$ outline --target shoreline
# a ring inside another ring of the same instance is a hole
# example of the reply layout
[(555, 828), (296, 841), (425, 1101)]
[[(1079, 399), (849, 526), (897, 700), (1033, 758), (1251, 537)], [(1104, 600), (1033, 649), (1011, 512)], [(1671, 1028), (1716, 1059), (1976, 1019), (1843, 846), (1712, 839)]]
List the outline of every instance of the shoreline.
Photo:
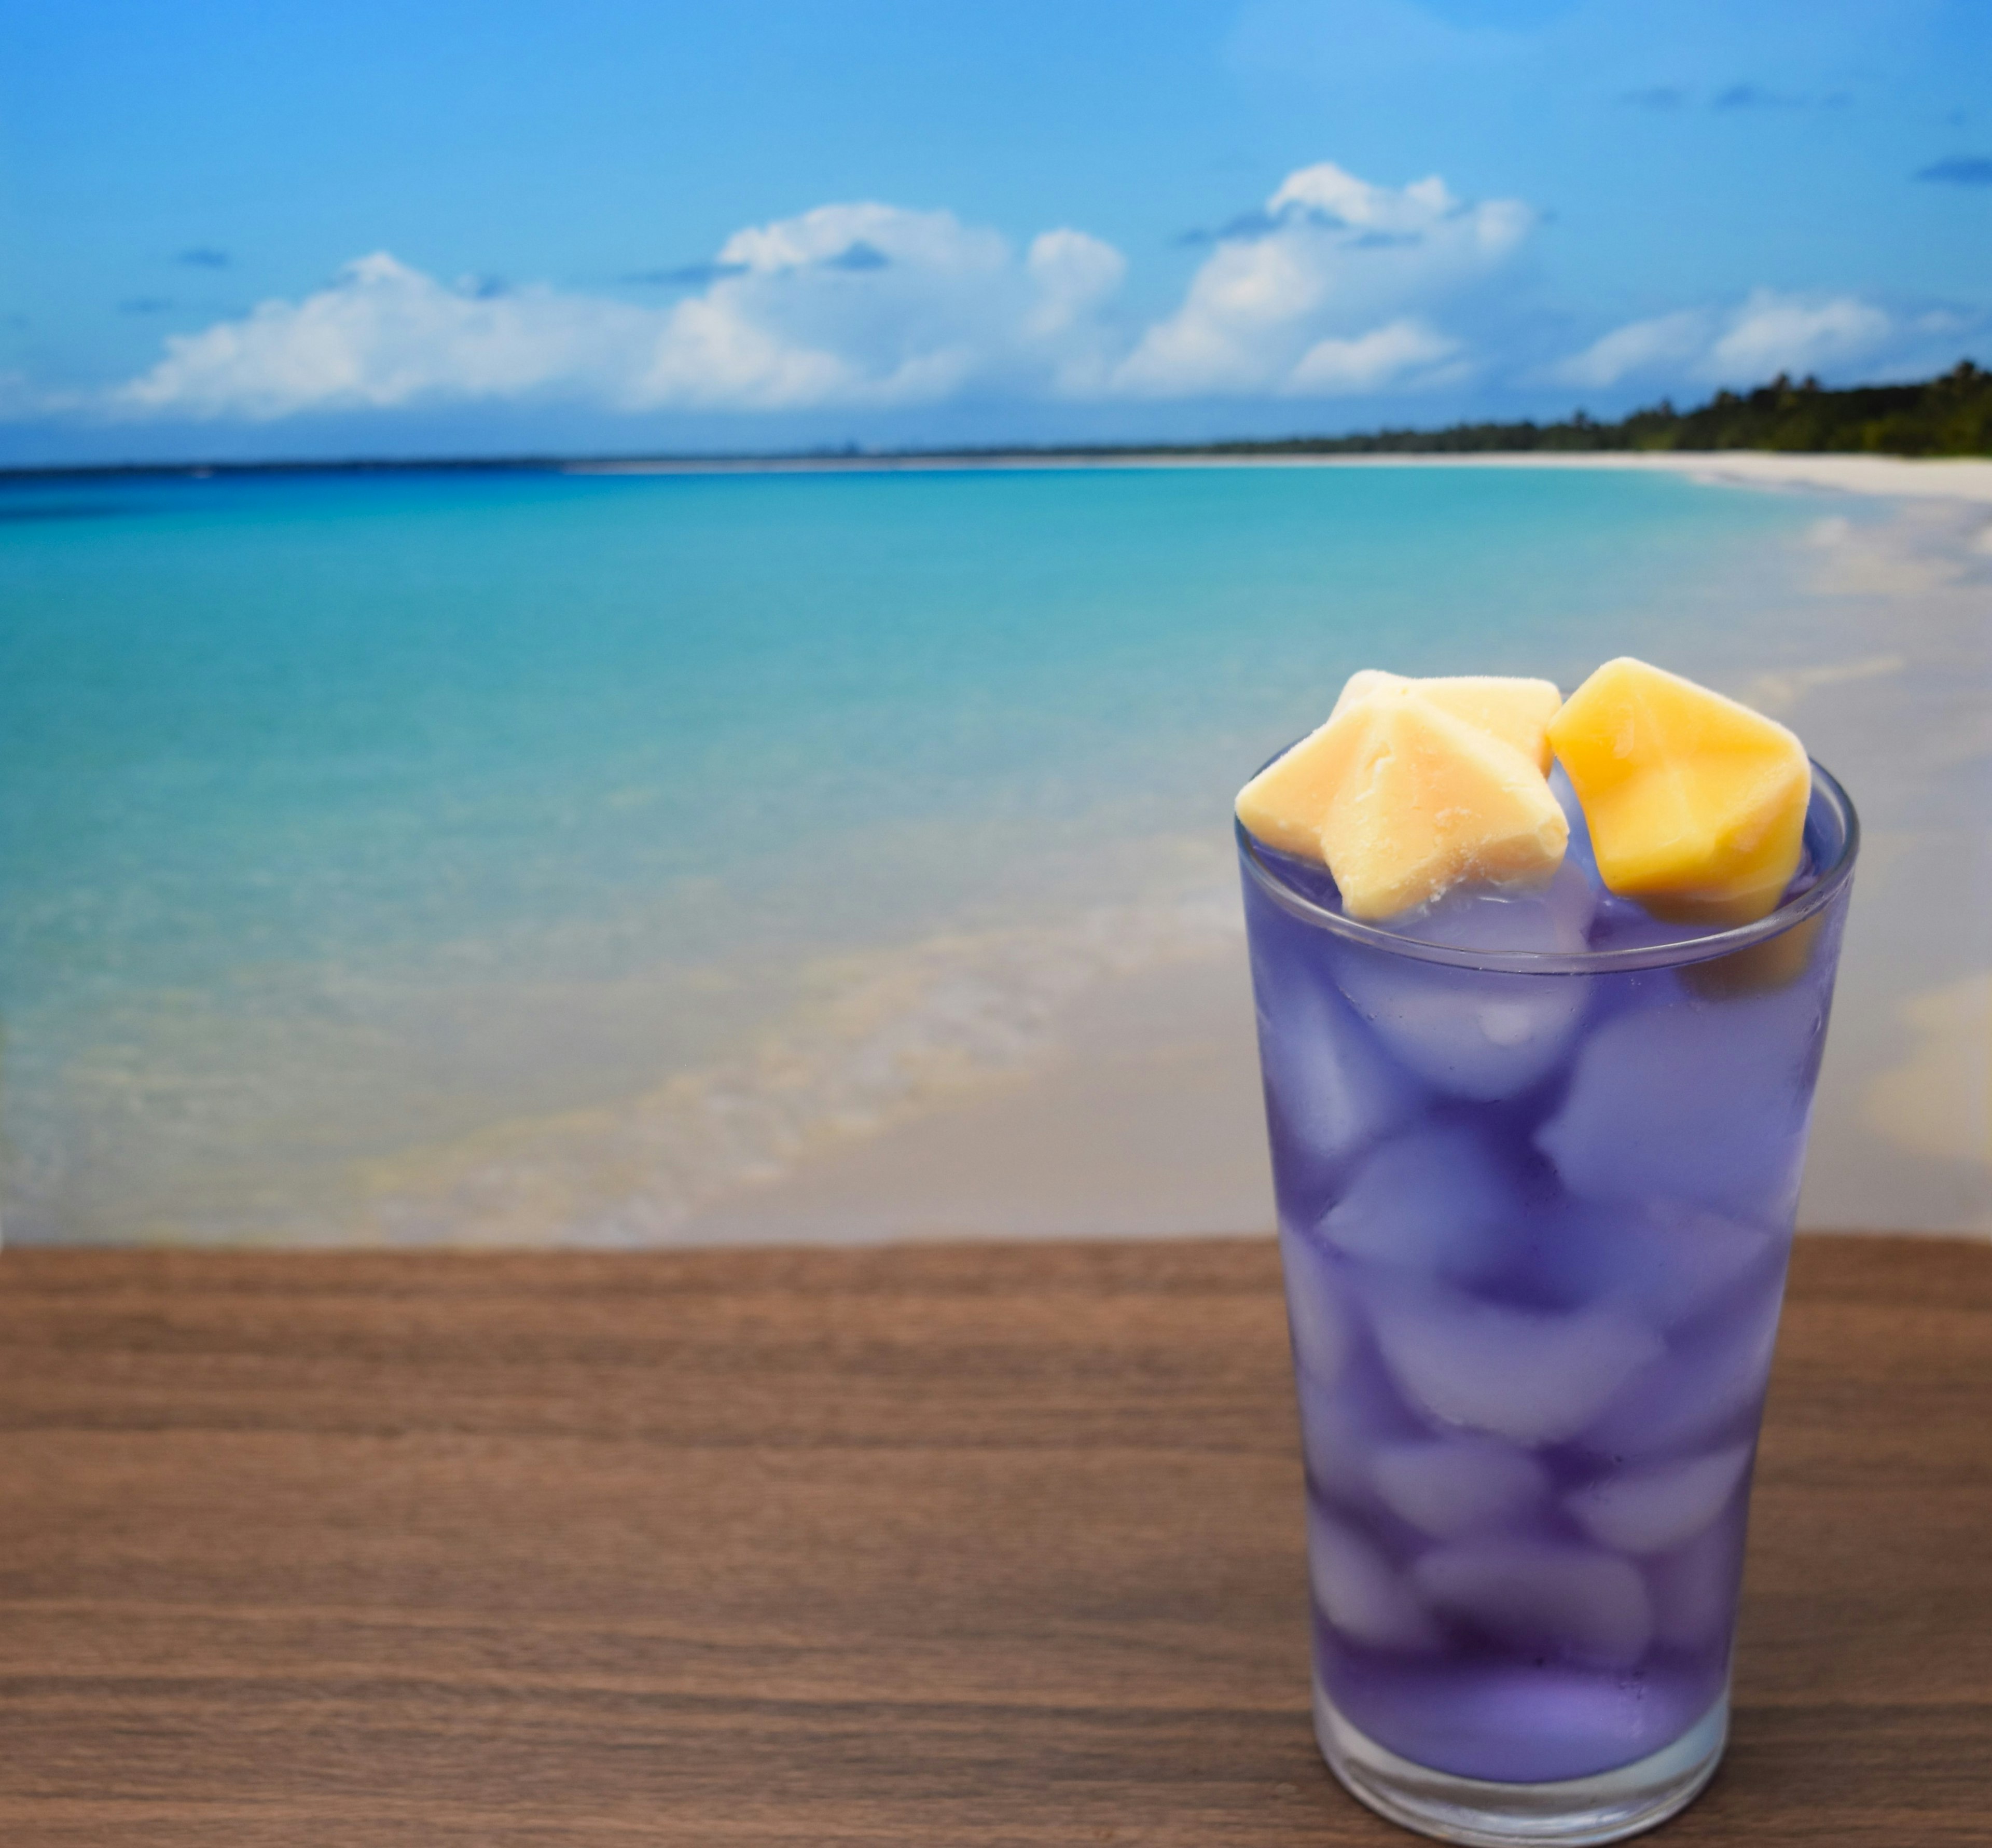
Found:
[(1992, 459), (1755, 451), (1553, 451), (1342, 454), (1236, 453), (1161, 448), (1108, 452), (1005, 450), (844, 455), (591, 458), (523, 457), (99, 465), (0, 469), (0, 485), (142, 478), (200, 479), (329, 474), (530, 473), (606, 477), (951, 473), (1219, 469), (1583, 469), (1673, 474), (1718, 485), (1840, 491), (1871, 497), (1941, 500), (1992, 506)]
[(1831, 489), (1881, 498), (1932, 499), (1992, 505), (1992, 459), (1917, 459), (1837, 454), (1791, 454), (1755, 451), (1677, 452), (1523, 452), (1465, 454), (1279, 455), (1185, 454), (1156, 450), (1110, 455), (1011, 452), (979, 455), (609, 462), (562, 464), (561, 473), (588, 476), (959, 472), (1139, 469), (1588, 469), (1676, 474), (1720, 485)]

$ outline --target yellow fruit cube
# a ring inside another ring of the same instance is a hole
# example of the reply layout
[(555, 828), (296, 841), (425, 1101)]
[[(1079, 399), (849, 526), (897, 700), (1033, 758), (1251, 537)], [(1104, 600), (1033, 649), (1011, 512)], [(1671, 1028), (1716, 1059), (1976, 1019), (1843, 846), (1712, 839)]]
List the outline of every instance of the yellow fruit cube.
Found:
[(1366, 669), (1352, 675), (1336, 704), (1335, 712), (1353, 701), (1387, 690), (1400, 693), (1408, 689), (1463, 721), (1492, 734), (1517, 748), (1547, 775), (1552, 757), (1545, 728), (1561, 704), (1562, 696), (1554, 684), (1546, 680), (1490, 676), (1441, 677), (1413, 679)]
[(1764, 916), (1776, 906), (1797, 868), (1810, 788), (1810, 766), (1803, 745), (1789, 730), (1751, 709), (1685, 679), (1627, 656), (1604, 664), (1568, 700), (1548, 726), (1549, 738), (1578, 796), (1589, 826), (1601, 881), (1613, 892), (1639, 899), (1659, 917), (1684, 922), (1734, 926)]
[(1366, 919), (1387, 918), (1424, 903), (1463, 879), (1531, 884), (1548, 880), (1562, 861), (1568, 826), (1537, 765), (1513, 745), (1423, 697), (1417, 682), (1396, 687), (1379, 680), (1340, 701), (1328, 722), (1247, 783), (1236, 801), (1240, 820), (1255, 838), (1281, 851), (1324, 861), (1338, 885), (1346, 915)]

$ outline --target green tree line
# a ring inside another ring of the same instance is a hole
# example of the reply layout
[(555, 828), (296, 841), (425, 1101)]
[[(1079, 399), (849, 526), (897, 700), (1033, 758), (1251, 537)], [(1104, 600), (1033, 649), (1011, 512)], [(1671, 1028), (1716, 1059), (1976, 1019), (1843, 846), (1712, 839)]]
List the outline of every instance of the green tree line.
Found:
[(1581, 411), (1564, 421), (1463, 424), (1438, 430), (1393, 429), (1352, 436), (1218, 443), (1204, 446), (1216, 452), (1318, 454), (1443, 453), (1530, 451), (1702, 451), (1748, 449), (1791, 452), (1868, 453), (1922, 457), (1992, 455), (1992, 373), (1966, 360), (1941, 377), (1919, 383), (1829, 390), (1812, 377), (1795, 382), (1786, 375), (1746, 394), (1721, 390), (1704, 405), (1679, 411), (1667, 400), (1612, 422), (1595, 421)]

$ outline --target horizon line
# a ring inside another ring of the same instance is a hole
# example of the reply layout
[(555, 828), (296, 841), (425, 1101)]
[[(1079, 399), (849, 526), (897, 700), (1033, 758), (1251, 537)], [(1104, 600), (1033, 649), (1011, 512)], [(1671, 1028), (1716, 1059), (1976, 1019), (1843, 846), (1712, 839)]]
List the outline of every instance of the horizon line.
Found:
[[(1614, 420), (1594, 420), (1581, 406), (1559, 420), (1462, 421), (1437, 428), (1400, 425), (1342, 434), (1217, 438), (1194, 442), (994, 443), (875, 448), (852, 442), (796, 449), (582, 453), (528, 452), (489, 455), (367, 456), (0, 464), (0, 479), (147, 476), (204, 477), (234, 474), (447, 471), (574, 472), (824, 471), (1154, 459), (1325, 459), (1384, 456), (1641, 453), (1633, 443), (1447, 446), (1441, 439), (1470, 432), (1571, 432), (1592, 438), (1656, 418), (1683, 423), (1706, 412), (1749, 406), (1767, 394), (1844, 400), (1875, 391), (1920, 392), (1953, 381), (1974, 386), (1985, 376), (1968, 357), (1950, 370), (1922, 380), (1824, 387), (1812, 376), (1795, 384), (1786, 372), (1745, 393), (1720, 389), (1706, 403), (1682, 411), (1667, 397)], [(1654, 445), (1652, 453), (1724, 453), (1667, 449)], [(1769, 453), (1839, 453), (1823, 449)]]

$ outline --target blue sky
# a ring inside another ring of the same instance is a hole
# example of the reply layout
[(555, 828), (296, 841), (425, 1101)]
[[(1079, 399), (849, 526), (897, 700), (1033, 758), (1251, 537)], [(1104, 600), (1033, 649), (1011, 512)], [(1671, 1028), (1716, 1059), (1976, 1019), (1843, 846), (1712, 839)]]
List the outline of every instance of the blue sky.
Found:
[(1992, 348), (1992, 6), (1971, 0), (1151, 0), (974, 6), (941, 0), (746, 0), (729, 7), (602, 0), (258, 4), (0, 0), (0, 461), (715, 448), (1283, 433), (1625, 407), (1798, 370), (1835, 379), (1920, 374)]

